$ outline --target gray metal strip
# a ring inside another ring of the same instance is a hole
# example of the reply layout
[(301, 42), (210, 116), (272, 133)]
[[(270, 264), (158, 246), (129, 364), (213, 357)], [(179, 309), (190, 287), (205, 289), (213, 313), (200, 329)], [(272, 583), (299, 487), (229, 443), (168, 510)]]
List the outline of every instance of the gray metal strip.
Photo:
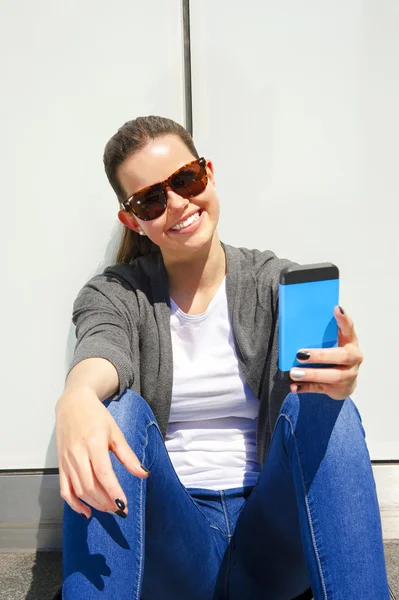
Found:
[(185, 126), (191, 135), (193, 135), (193, 121), (192, 98), (192, 84), (191, 61), (191, 47), (190, 24), (190, 4), (189, 0), (182, 0), (183, 24), (183, 33), (184, 51), (183, 55), (184, 69), (184, 81), (185, 103)]
[(59, 491), (59, 478), (57, 474), (5, 474), (0, 476), (0, 551), (29, 550), (51, 550), (62, 549), (62, 526), (63, 504)]

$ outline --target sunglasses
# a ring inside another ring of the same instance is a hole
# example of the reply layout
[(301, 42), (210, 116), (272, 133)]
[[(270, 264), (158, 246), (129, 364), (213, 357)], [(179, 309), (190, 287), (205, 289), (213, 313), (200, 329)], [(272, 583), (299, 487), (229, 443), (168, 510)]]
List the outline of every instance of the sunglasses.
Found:
[(205, 190), (208, 182), (208, 178), (206, 170), (206, 162), (205, 158), (199, 158), (183, 166), (173, 173), (169, 178), (162, 182), (147, 187), (135, 193), (126, 200), (121, 203), (122, 208), (136, 216), (140, 219), (146, 221), (154, 220), (164, 213), (167, 205), (167, 188), (169, 187), (180, 196), (184, 198), (190, 198), (198, 195)]

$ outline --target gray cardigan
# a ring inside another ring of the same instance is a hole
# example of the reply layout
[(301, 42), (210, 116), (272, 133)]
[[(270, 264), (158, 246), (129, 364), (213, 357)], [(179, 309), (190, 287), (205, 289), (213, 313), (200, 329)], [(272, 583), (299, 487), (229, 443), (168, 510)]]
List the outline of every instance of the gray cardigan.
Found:
[[(130, 264), (119, 264), (106, 268), (103, 274), (93, 277), (79, 292), (73, 307), (73, 321), (76, 326), (77, 341), (70, 370), (83, 359), (100, 356), (110, 361), (116, 368), (119, 376), (119, 389), (115, 399), (128, 387), (141, 395), (150, 405), (165, 439), (170, 412), (173, 380), (173, 364), (170, 325), (170, 302), (167, 276), (161, 252), (154, 252), (147, 256), (137, 258)], [(265, 462), (273, 430), (281, 404), (290, 390), (288, 384), (281, 381), (277, 375), (278, 343), (278, 296), (279, 274), (283, 268), (298, 264), (286, 259), (280, 259), (272, 252), (233, 247), (222, 243), (227, 262), (226, 285), (229, 317), (232, 325), (240, 372), (260, 402), (257, 430), (257, 452), (260, 465)]]

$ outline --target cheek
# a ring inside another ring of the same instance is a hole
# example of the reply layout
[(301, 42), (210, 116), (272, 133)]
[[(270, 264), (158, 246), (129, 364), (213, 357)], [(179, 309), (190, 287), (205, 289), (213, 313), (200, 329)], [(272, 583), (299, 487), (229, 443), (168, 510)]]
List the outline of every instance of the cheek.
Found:
[(147, 234), (157, 245), (164, 234), (166, 225), (166, 220), (162, 217), (153, 222), (147, 222), (146, 229)]
[(206, 197), (204, 197), (199, 204), (206, 210), (207, 216), (208, 225), (212, 227), (213, 229), (216, 228), (220, 217), (220, 208), (219, 199), (214, 189), (207, 191)]
[[(206, 204), (208, 209), (214, 209), (219, 207), (219, 200), (215, 189), (213, 186), (213, 184), (209, 183), (207, 188), (206, 190), (200, 198), (201, 198), (201, 203), (202, 203)], [(193, 201), (195, 201), (195, 198), (193, 198)]]
[(219, 215), (220, 209), (219, 199), (215, 190), (214, 189), (210, 191), (208, 203), (209, 203), (209, 208), (214, 214)]

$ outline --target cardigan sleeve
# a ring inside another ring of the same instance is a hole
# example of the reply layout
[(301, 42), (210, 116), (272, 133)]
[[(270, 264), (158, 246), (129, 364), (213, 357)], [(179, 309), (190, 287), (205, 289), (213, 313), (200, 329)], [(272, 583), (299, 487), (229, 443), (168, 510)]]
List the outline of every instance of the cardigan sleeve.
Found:
[(72, 320), (76, 327), (76, 343), (73, 357), (67, 374), (80, 362), (88, 358), (103, 358), (111, 362), (116, 368), (119, 379), (118, 396), (133, 383), (132, 337), (134, 326), (131, 315), (127, 310), (126, 302), (121, 302), (121, 293), (130, 295), (128, 303), (132, 306), (135, 294), (133, 290), (122, 289), (122, 284), (117, 278), (104, 275), (98, 275), (91, 279), (80, 291), (74, 303)]
[(284, 268), (299, 264), (289, 260), (273, 257), (264, 272), (265, 276), (262, 282), (264, 303), (268, 318), (268, 324), (270, 331), (261, 387), (260, 396), (261, 401), (258, 424), (258, 437), (259, 443), (258, 456), (261, 464), (263, 464), (267, 456), (278, 415), (285, 398), (290, 392), (290, 383), (283, 381), (279, 375), (278, 362), (279, 345), (278, 340), (279, 323), (278, 319), (279, 297), (279, 285), (280, 273)]
[(273, 429), (277, 419), (278, 413), (285, 398), (290, 392), (290, 382), (282, 380), (279, 374), (278, 364), (279, 344), (278, 334), (279, 332), (279, 282), (280, 274), (284, 268), (298, 265), (298, 263), (284, 259), (280, 259), (278, 271), (273, 279), (272, 288), (273, 322), (273, 327), (272, 331), (269, 357), (270, 363), (269, 394), (269, 402), (271, 423)]

